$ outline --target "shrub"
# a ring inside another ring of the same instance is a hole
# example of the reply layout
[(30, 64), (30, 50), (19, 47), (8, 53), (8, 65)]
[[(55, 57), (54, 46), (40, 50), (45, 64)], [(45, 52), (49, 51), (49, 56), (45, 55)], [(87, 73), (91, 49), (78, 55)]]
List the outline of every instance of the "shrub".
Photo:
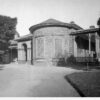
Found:
[[(76, 64), (76, 58), (72, 55), (69, 57), (68, 58), (67, 57), (62, 57), (58, 59), (57, 65), (59, 66), (73, 65), (73, 64)], [(67, 58), (67, 59), (66, 58)]]
[(59, 58), (57, 64), (59, 66), (65, 66), (66, 64), (65, 58), (63, 57), (61, 58)]
[(72, 54), (69, 58), (68, 56), (66, 63), (69, 64), (76, 64), (76, 59)]

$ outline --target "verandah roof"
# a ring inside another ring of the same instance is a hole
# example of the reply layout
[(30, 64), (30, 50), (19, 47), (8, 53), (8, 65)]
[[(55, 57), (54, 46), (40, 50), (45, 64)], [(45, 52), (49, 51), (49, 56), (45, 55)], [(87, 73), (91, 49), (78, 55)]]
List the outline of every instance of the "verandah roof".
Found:
[(71, 33), (70, 35), (77, 35), (86, 34), (90, 34), (88, 33), (92, 34), (96, 32), (99, 32), (99, 28), (95, 28), (91, 29), (79, 30), (76, 31)]
[(96, 32), (100, 35), (99, 30), (99, 28), (93, 28), (91, 29), (79, 30), (73, 32), (72, 31), (70, 35), (79, 37), (83, 39), (88, 40), (88, 34), (91, 34), (92, 35), (91, 42), (95, 42), (95, 36), (93, 34), (97, 33)]

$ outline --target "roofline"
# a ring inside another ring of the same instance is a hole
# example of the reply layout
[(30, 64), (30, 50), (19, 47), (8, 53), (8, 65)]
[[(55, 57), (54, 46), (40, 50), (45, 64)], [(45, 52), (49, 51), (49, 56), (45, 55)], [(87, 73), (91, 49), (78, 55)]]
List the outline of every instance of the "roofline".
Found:
[(16, 46), (12, 46), (12, 45), (7, 48), (12, 49), (14, 49), (12, 48), (17, 49), (17, 44)]
[(91, 29), (79, 30), (76, 31), (71, 33), (70, 35), (74, 35), (85, 34), (91, 33), (91, 34), (95, 32), (98, 32), (99, 30), (99, 28), (95, 28)]
[(39, 23), (41, 24), (34, 25), (29, 28), (29, 29), (32, 34), (33, 32), (34, 31), (40, 28), (47, 27), (54, 27), (52, 26), (62, 27), (73, 28), (77, 30), (78, 29), (83, 29), (77, 25), (75, 26), (77, 27), (73, 26), (75, 24), (63, 23), (41, 23), (43, 24)]
[[(19, 38), (15, 39), (15, 41), (26, 41), (31, 40), (32, 36), (33, 35), (26, 35), (24, 36), (23, 36)], [(25, 36), (26, 36), (26, 37), (25, 38)]]
[(23, 38), (17, 39), (15, 40), (19, 42), (20, 41), (26, 41), (31, 40), (32, 37), (26, 37), (28, 38)]

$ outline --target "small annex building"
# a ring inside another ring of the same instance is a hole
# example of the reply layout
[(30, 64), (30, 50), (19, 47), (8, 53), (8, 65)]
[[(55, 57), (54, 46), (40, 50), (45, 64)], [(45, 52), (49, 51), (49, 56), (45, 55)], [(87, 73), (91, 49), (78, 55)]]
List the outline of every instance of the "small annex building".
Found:
[[(29, 29), (30, 30), (30, 34), (24, 36), (17, 39), (16, 40), (18, 44), (17, 51), (18, 49), (18, 62), (21, 63), (30, 63), (32, 64), (45, 63), (57, 65), (59, 58), (66, 57), (66, 59), (72, 55), (76, 57), (78, 59), (80, 59), (80, 57), (89, 57), (89, 56), (93, 57), (93, 55), (95, 52), (95, 51), (99, 52), (99, 43), (98, 43), (100, 39), (99, 40), (99, 35), (94, 33), (97, 33), (98, 29), (94, 28), (85, 30), (73, 22), (69, 23), (60, 22), (60, 21), (53, 19), (49, 19), (39, 24), (31, 26)], [(92, 34), (92, 41), (89, 40), (88, 35), (89, 31), (90, 32), (95, 34)], [(96, 38), (94, 37), (98, 37), (98, 39)]]

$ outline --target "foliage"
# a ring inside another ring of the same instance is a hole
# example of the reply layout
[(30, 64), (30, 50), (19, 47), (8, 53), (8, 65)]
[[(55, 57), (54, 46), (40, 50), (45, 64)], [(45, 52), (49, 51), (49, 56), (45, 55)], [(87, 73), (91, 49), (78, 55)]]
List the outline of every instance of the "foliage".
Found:
[(57, 65), (60, 66), (73, 65), (77, 64), (76, 63), (76, 58), (72, 55), (68, 57), (67, 55), (67, 57), (65, 56), (61, 58), (59, 58)]
[(97, 22), (97, 25), (100, 26), (100, 17)]
[(68, 56), (66, 63), (67, 61), (67, 64), (75, 64), (76, 63), (76, 59), (72, 54), (69, 58)]
[(10, 39), (11, 41), (14, 37), (14, 35), (16, 32), (17, 18), (13, 18), (6, 16), (4, 16), (0, 15), (0, 50), (4, 50), (8, 48), (9, 42)]
[(57, 64), (59, 66), (66, 66), (66, 62), (64, 57), (60, 58), (59, 57)]

